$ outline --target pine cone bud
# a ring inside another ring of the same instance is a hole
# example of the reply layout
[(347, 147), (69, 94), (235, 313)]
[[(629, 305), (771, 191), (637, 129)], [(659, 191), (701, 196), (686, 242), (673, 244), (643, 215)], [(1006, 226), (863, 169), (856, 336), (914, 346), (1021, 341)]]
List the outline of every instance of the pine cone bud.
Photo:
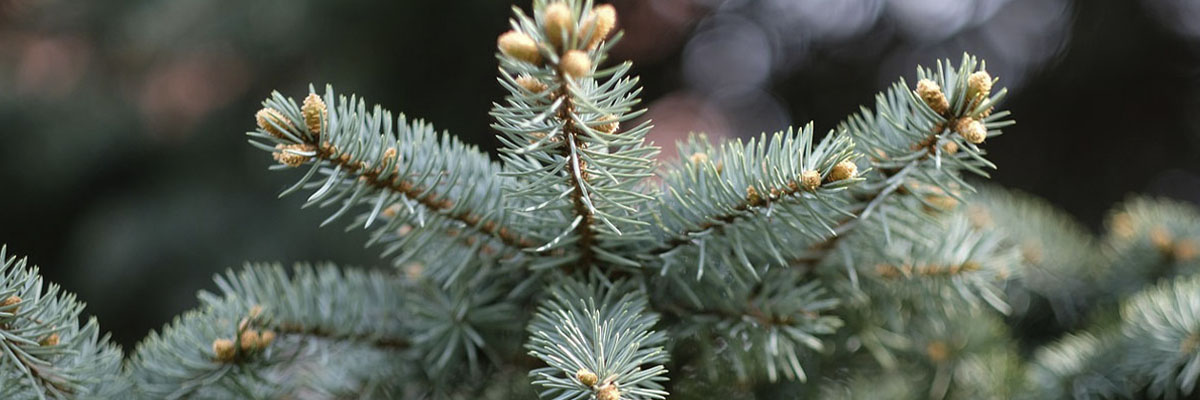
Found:
[(569, 50), (562, 58), (560, 64), (561, 71), (575, 79), (578, 79), (587, 75), (591, 71), (592, 63), (585, 52), (578, 50)]
[(259, 335), (259, 339), (258, 348), (266, 348), (272, 343), (276, 336), (276, 333), (271, 330), (265, 330)]
[(693, 164), (699, 165), (703, 163), (708, 162), (709, 158), (707, 154), (702, 152), (692, 154), (689, 158), (689, 161)]
[(242, 332), (239, 338), (240, 346), (243, 351), (250, 351), (258, 348), (260, 341), (260, 334), (255, 330), (249, 329)]
[(540, 93), (548, 89), (548, 85), (534, 77), (527, 75), (521, 75), (516, 79), (516, 83), (530, 93)]
[(49, 346), (54, 346), (60, 344), (60, 337), (58, 333), (53, 333), (43, 338), (39, 341), (39, 345), (44, 347)]
[(564, 44), (564, 40), (569, 40), (570, 36), (574, 33), (575, 23), (571, 10), (565, 3), (557, 2), (546, 7), (544, 15), (544, 29), (547, 37), (557, 48), (562, 49)]
[(817, 171), (813, 170), (804, 170), (801, 174), (800, 180), (801, 185), (804, 189), (808, 191), (812, 191), (821, 185), (821, 179), (820, 175)]
[(603, 133), (612, 134), (616, 132), (619, 128), (619, 119), (614, 115), (609, 114), (604, 116), (597, 121), (603, 123), (594, 127), (595, 130)]
[(989, 95), (992, 88), (993, 80), (991, 76), (985, 71), (979, 71), (971, 74), (968, 78), (968, 89), (967, 93), (968, 99), (980, 99)]
[(949, 108), (948, 100), (940, 87), (936, 82), (928, 79), (921, 79), (918, 83), (915, 92), (929, 107), (939, 114), (945, 114)]
[(498, 49), (504, 54), (514, 59), (536, 65), (541, 62), (541, 54), (535, 41), (527, 34), (511, 30), (499, 36), (498, 41)]
[(753, 205), (758, 205), (762, 203), (762, 199), (755, 187), (749, 185), (746, 189), (747, 194), (746, 198), (748, 204)]
[[(9, 306), (18, 305), (22, 300), (21, 298), (15, 295), (12, 295), (0, 302), (0, 308), (9, 307)], [(13, 307), (10, 312), (14, 314), (18, 311), (19, 307)]]
[(295, 144), (289, 145), (279, 144), (275, 147), (278, 151), (273, 153), (272, 156), (278, 162), (289, 167), (298, 167), (308, 161), (312, 157), (297, 154), (286, 151), (289, 150), (310, 152), (316, 150), (312, 145), (304, 144)]
[(600, 388), (596, 395), (596, 400), (620, 400), (620, 393), (616, 385), (611, 383), (605, 385)]
[(310, 93), (303, 102), (301, 110), (304, 117), (306, 126), (311, 133), (318, 136), (321, 134), (322, 120), (327, 116), (327, 108), (325, 103), (319, 96), (314, 93)]
[(956, 142), (951, 141), (947, 141), (942, 144), (941, 148), (944, 153), (952, 155), (958, 153), (959, 147)]
[(987, 134), (986, 127), (980, 121), (969, 118), (961, 118), (955, 122), (954, 129), (966, 140), (971, 143), (976, 144), (982, 143), (986, 138)]
[(264, 108), (256, 113), (256, 123), (259, 128), (277, 138), (283, 139), (287, 137), (281, 129), (286, 130), (292, 130), (294, 128), (290, 121), (277, 110), (270, 108)]
[(598, 378), (596, 374), (586, 369), (579, 369), (576, 374), (576, 378), (584, 385), (590, 387), (596, 384), (598, 380)]
[(616, 10), (611, 4), (603, 4), (593, 8), (591, 15), (585, 21), (581, 30), (582, 34), (591, 34), (586, 48), (589, 50), (595, 49), (611, 32), (616, 23)]
[(849, 160), (840, 162), (834, 166), (827, 179), (831, 182), (835, 182), (853, 178), (857, 175), (857, 167), (855, 163)]
[(236, 350), (232, 340), (222, 338), (213, 341), (212, 348), (216, 361), (227, 362), (231, 361), (235, 358)]

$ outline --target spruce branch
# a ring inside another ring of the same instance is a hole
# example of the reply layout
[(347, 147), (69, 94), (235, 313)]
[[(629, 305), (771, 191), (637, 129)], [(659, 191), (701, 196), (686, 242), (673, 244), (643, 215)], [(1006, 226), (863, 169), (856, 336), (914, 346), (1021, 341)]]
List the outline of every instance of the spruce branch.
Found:
[(526, 346), (530, 354), (550, 365), (530, 372), (535, 384), (544, 388), (540, 395), (544, 398), (593, 398), (607, 400), (625, 399), (634, 400), (667, 398), (660, 381), (665, 381), (667, 354), (661, 346), (667, 338), (663, 333), (649, 330), (657, 323), (658, 316), (648, 311), (647, 299), (634, 285), (626, 281), (611, 282), (602, 277), (594, 277), (587, 283), (569, 279), (548, 288), (550, 297), (540, 306), (529, 327), (530, 339)]
[(1021, 192), (985, 186), (971, 199), (964, 212), (972, 225), (981, 229), (996, 230), (1004, 234), (1004, 242), (1020, 251), (1019, 273), (1008, 293), (1010, 304), (1025, 305), (1022, 309), (1014, 310), (1017, 315), (1036, 314), (1041, 310), (1027, 309), (1038, 298), (1046, 299), (1053, 314), (1062, 325), (1070, 326), (1083, 318), (1084, 314), (1103, 293), (1102, 283), (1108, 278), (1107, 263), (1099, 249), (1097, 241), (1083, 226), (1045, 201)]
[[(427, 261), (429, 253), (418, 250), (426, 245), (446, 245), (439, 260), (460, 260), (459, 265), (479, 256), (512, 257), (531, 244), (523, 233), (510, 227), (509, 219), (499, 211), (505, 206), (500, 192), (507, 179), (500, 176), (500, 166), (489, 160), (486, 154), (443, 133), (436, 133), (431, 125), (419, 120), (409, 123), (403, 115), (394, 120), (390, 113), (377, 106), (369, 113), (362, 99), (339, 97), (336, 104), (333, 89), (328, 87), (323, 97), (311, 93), (301, 106), (275, 92), (258, 115), (258, 131), (248, 133), (254, 146), (272, 152), (279, 164), (275, 169), (307, 166), (307, 173), (282, 196), (304, 188), (313, 189), (304, 206), (339, 206), (324, 223), (330, 223), (357, 206), (365, 209), (351, 226), (360, 225), (366, 228), (381, 220), (369, 243), (386, 243), (385, 255), (396, 253), (394, 261), (397, 266), (412, 261)], [(461, 240), (444, 240), (447, 235)]]
[[(962, 62), (955, 69), (949, 60), (937, 62), (936, 69), (917, 68), (918, 85), (914, 91), (902, 79), (877, 97), (874, 110), (865, 108), (839, 125), (837, 132), (852, 136), (858, 152), (866, 155), (870, 168), (863, 181), (850, 191), (848, 207), (856, 217), (839, 220), (834, 230), (839, 234), (811, 246), (812, 255), (792, 260), (792, 264), (809, 265), (820, 260), (846, 234), (875, 217), (880, 222), (889, 241), (895, 229), (912, 236), (917, 231), (901, 229), (903, 223), (890, 221), (921, 219), (928, 209), (946, 209), (965, 200), (965, 195), (975, 189), (960, 176), (964, 171), (988, 178), (985, 168), (995, 168), (980, 145), (985, 139), (1001, 135), (1001, 128), (1013, 124), (1006, 118), (1010, 112), (993, 110), (1008, 92), (1005, 88), (991, 94), (995, 79), (987, 74), (985, 65), (972, 56), (964, 54)], [(910, 198), (916, 201), (903, 201), (896, 198)]]
[(1102, 243), (1102, 252), (1111, 264), (1103, 287), (1121, 295), (1127, 295), (1138, 291), (1161, 278), (1194, 273), (1200, 266), (1200, 213), (1192, 206), (1174, 200), (1146, 198), (1131, 198), (1111, 213), (1107, 222), (1109, 230)]
[(1119, 352), (1114, 351), (1119, 340), (1119, 333), (1104, 333), (1098, 336), (1088, 332), (1082, 332), (1075, 334), (1068, 334), (1056, 342), (1039, 349), (1033, 356), (1028, 372), (1028, 377), (1030, 398), (1063, 398), (1080, 399), (1133, 397), (1121, 378), (1117, 377), (1112, 367), (1118, 364)]
[(1148, 289), (1131, 298), (1121, 308), (1125, 352), (1121, 371), (1135, 381), (1148, 383), (1148, 391), (1151, 396), (1171, 399), (1185, 397), (1196, 392), (1197, 383), (1200, 379), (1200, 277), (1193, 276), (1160, 283), (1157, 287)]
[(37, 267), (28, 265), (27, 260), (8, 255), (6, 245), (0, 248), (0, 354), (0, 392), (4, 398), (25, 399), (68, 399), (111, 396), (124, 390), (125, 379), (121, 372), (121, 351), (108, 341), (108, 337), (100, 335), (98, 323), (94, 317), (81, 324), (79, 320), (84, 304), (76, 301), (74, 294), (63, 292), (57, 284), (44, 284)]
[[(804, 367), (808, 359), (827, 349), (823, 337), (833, 334), (842, 326), (842, 321), (831, 314), (840, 302), (821, 287), (821, 282), (809, 279), (800, 270), (777, 268), (768, 271), (762, 280), (740, 286), (736, 281), (724, 283), (724, 295), (693, 298), (693, 304), (672, 299), (673, 288), (664, 289), (654, 303), (676, 321), (672, 333), (673, 337), (691, 337), (698, 341), (694, 346), (713, 353), (699, 357), (703, 367), (718, 374), (731, 369), (738, 382), (749, 383), (764, 375), (770, 383), (781, 379), (805, 381), (808, 377)], [(689, 280), (681, 283), (696, 286), (696, 282)], [(720, 285), (719, 281), (698, 283)], [(691, 346), (678, 350), (690, 351)]]
[[(223, 294), (201, 292), (202, 307), (183, 315), (158, 333), (153, 333), (137, 347), (129, 362), (137, 393), (156, 398), (211, 397), (271, 397), (288, 396), (307, 391), (341, 391), (345, 395), (361, 388), (395, 380), (408, 373), (394, 363), (395, 357), (413, 357), (407, 343), (410, 332), (397, 310), (405, 304), (401, 281), (378, 272), (343, 271), (329, 265), (318, 267), (298, 266), (290, 277), (279, 265), (248, 266), (238, 273), (231, 271), (215, 279)], [(331, 359), (343, 366), (342, 371), (319, 368)], [(331, 382), (329, 386), (316, 386), (322, 382)]]
[[(942, 301), (947, 298), (960, 298), (970, 305), (985, 304), (1005, 314), (1010, 313), (1010, 307), (1004, 299), (1003, 286), (1020, 271), (1021, 255), (1018, 249), (1007, 242), (1002, 233), (974, 226), (962, 211), (931, 222), (908, 222), (907, 226), (916, 231), (929, 233), (934, 232), (936, 236), (918, 239), (895, 238), (881, 247), (873, 247), (858, 254), (848, 255), (843, 264), (857, 267), (856, 275), (870, 277), (879, 287), (871, 289), (871, 293), (889, 293), (917, 310), (933, 310), (956, 307), (956, 302)], [(880, 237), (883, 228), (875, 225), (864, 232), (873, 234), (857, 236), (849, 245), (865, 248), (872, 239), (868, 236)]]
[(695, 136), (680, 146), (680, 162), (663, 173), (664, 191), (669, 194), (661, 203), (658, 215), (661, 244), (650, 252), (661, 259), (665, 273), (680, 260), (697, 260), (696, 275), (702, 277), (709, 259), (738, 266), (756, 279), (759, 265), (772, 262), (783, 266), (809, 243), (819, 241), (835, 234), (832, 226), (838, 214), (850, 215), (839, 193), (859, 181), (853, 142), (848, 136), (831, 134), (814, 146), (812, 127), (810, 123), (801, 130), (776, 133), (769, 138), (765, 134), (744, 144), (740, 140), (729, 142), (719, 147), (712, 145), (705, 136)]
[(599, 70), (616, 38), (604, 40), (617, 18), (611, 6), (592, 7), (591, 0), (535, 1), (533, 18), (514, 8), (513, 30), (499, 37), (500, 84), (510, 92), (503, 104), (495, 103), (492, 114), (503, 148), (500, 153), (516, 184), (506, 192), (524, 203), (511, 211), (523, 217), (523, 227), (532, 232), (538, 245), (533, 252), (555, 255), (536, 264), (535, 269), (568, 265), (585, 266), (599, 263), (638, 268), (638, 262), (621, 251), (647, 239), (646, 204), (652, 197), (644, 192), (641, 182), (652, 175), (657, 148), (644, 143), (649, 121), (627, 130), (619, 126), (645, 112), (633, 108), (639, 103), (637, 79), (629, 76), (629, 62)]

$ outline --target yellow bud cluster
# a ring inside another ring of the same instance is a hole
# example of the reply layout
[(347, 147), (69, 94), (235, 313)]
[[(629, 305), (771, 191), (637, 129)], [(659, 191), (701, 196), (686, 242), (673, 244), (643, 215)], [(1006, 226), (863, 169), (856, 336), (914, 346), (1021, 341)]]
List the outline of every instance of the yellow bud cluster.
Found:
[(228, 362), (232, 361), (236, 355), (236, 349), (233, 341), (229, 339), (221, 338), (213, 341), (212, 346), (212, 350), (214, 354), (214, 358), (218, 361), (223, 362)]
[(589, 387), (593, 386), (597, 383), (598, 379), (596, 374), (586, 369), (579, 369), (576, 374), (576, 378), (584, 385)]
[(967, 141), (974, 144), (982, 143), (987, 138), (987, 132), (986, 128), (982, 122), (973, 118), (965, 117), (955, 121), (954, 126), (954, 130)]
[(240, 320), (237, 326), (237, 331), (233, 339), (227, 338), (220, 338), (213, 340), (212, 349), (214, 360), (226, 363), (236, 361), (240, 355), (251, 354), (266, 348), (276, 339), (276, 333), (271, 330), (264, 330), (260, 331), (252, 328), (250, 324), (261, 317), (263, 310), (262, 306), (255, 305), (248, 311), (248, 315)]
[(294, 125), (281, 113), (277, 110), (272, 108), (264, 108), (257, 112), (255, 116), (257, 125), (260, 129), (277, 138), (283, 139), (287, 137), (283, 130), (295, 130)]
[(551, 4), (545, 8), (543, 19), (544, 30), (547, 38), (558, 48), (562, 48), (565, 42), (569, 40), (575, 29), (575, 19), (572, 15), (571, 9), (564, 3), (559, 2)]
[(927, 79), (921, 79), (918, 83), (915, 92), (932, 110), (939, 114), (945, 114), (949, 109), (949, 103), (940, 86), (934, 81)]
[(609, 114), (602, 117), (598, 120), (599, 125), (595, 126), (594, 130), (604, 133), (611, 134), (616, 133), (620, 126), (618, 117), (614, 115)]
[(833, 167), (828, 177), (828, 182), (834, 182), (851, 179), (857, 176), (857, 165), (853, 162), (848, 160), (840, 162)]
[(610, 34), (616, 23), (616, 10), (612, 5), (606, 4), (593, 7), (592, 14), (585, 21), (581, 30), (581, 35), (586, 35), (590, 34), (586, 49), (591, 50), (597, 48), (599, 44)]
[(301, 109), (305, 122), (306, 126), (311, 133), (318, 136), (321, 134), (322, 126), (322, 122), (327, 116), (327, 107), (322, 98), (314, 93), (310, 93), (305, 99)]
[(531, 93), (538, 94), (548, 89), (548, 85), (540, 80), (528, 75), (522, 75), (515, 80), (518, 85)]
[(39, 341), (39, 345), (44, 347), (51, 346), (57, 346), (60, 342), (60, 337), (58, 333), (53, 333), (43, 338)]
[(294, 153), (297, 152), (312, 152), (316, 150), (315, 146), (308, 144), (291, 144), (289, 145), (279, 144), (275, 147), (277, 151), (272, 154), (273, 158), (279, 163), (289, 167), (298, 167), (311, 159), (312, 157)]
[(805, 170), (801, 172), (800, 181), (801, 185), (805, 190), (809, 191), (813, 191), (821, 185), (821, 176), (817, 171), (813, 170)]
[(528, 35), (524, 33), (511, 30), (499, 36), (497, 44), (500, 52), (514, 59), (536, 65), (541, 63), (541, 55), (536, 42)]
[(571, 50), (562, 56), (560, 63), (560, 68), (563, 73), (575, 79), (578, 79), (588, 75), (592, 67), (592, 63), (587, 54), (579, 50)]
[(596, 400), (620, 400), (620, 392), (617, 386), (613, 383), (609, 383), (600, 387), (596, 395)]

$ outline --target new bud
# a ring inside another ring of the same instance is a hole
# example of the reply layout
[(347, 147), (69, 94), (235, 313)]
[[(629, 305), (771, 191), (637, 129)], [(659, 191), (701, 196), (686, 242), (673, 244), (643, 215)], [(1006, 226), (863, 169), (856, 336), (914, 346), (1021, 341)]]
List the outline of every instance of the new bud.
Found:
[(588, 58), (587, 54), (579, 50), (569, 50), (562, 58), (560, 66), (562, 72), (576, 79), (583, 77), (590, 73), (592, 66), (591, 60)]
[(986, 128), (983, 123), (977, 120), (969, 118), (962, 118), (955, 122), (955, 130), (967, 141), (974, 144), (980, 144), (986, 139), (987, 133)]
[(536, 43), (529, 35), (511, 30), (499, 36), (498, 41), (498, 49), (505, 55), (514, 59), (532, 64), (539, 64), (541, 61), (541, 56)]
[(581, 30), (581, 34), (591, 34), (586, 48), (589, 50), (595, 49), (611, 32), (616, 23), (616, 10), (611, 4), (603, 4), (593, 8), (591, 15), (585, 21)]
[(918, 83), (915, 92), (932, 110), (939, 114), (945, 114), (949, 108), (948, 100), (940, 87), (936, 82), (928, 79), (921, 79)]
[(615, 384), (609, 384), (605, 385), (601, 387), (596, 395), (596, 400), (620, 400), (620, 393), (618, 389)]
[(307, 127), (310, 133), (320, 136), (322, 125), (322, 120), (326, 117), (327, 111), (326, 105), (320, 97), (314, 93), (310, 93), (303, 102), (301, 110)]
[(212, 350), (217, 361), (226, 362), (232, 361), (236, 353), (236, 349), (232, 340), (222, 338), (222, 339), (215, 339), (212, 345)]
[(293, 125), (279, 111), (272, 108), (264, 108), (259, 111), (255, 115), (257, 126), (264, 131), (277, 138), (283, 139), (287, 137), (282, 130), (293, 130)]
[(518, 85), (531, 93), (540, 93), (548, 89), (548, 85), (538, 79), (528, 75), (522, 75), (515, 80)]
[(564, 40), (568, 40), (573, 33), (575, 26), (575, 22), (570, 9), (565, 3), (557, 2), (546, 7), (544, 15), (544, 30), (548, 39), (558, 48), (562, 49), (564, 44)]
[(609, 134), (615, 133), (619, 128), (619, 119), (614, 115), (609, 114), (599, 119), (600, 124), (594, 127), (596, 131)]
[(989, 73), (985, 71), (979, 71), (971, 74), (968, 78), (968, 99), (980, 99), (989, 95), (992, 88), (993, 80)]
[(266, 348), (272, 343), (276, 336), (275, 332), (270, 330), (265, 330), (259, 335), (259, 339), (258, 348)]
[(817, 171), (813, 170), (806, 170), (801, 172), (801, 185), (804, 189), (808, 191), (812, 191), (821, 185), (821, 179), (820, 175)]
[(579, 369), (576, 374), (576, 378), (584, 385), (590, 387), (596, 384), (598, 380), (598, 378), (596, 374), (586, 369)]
[(272, 154), (273, 158), (279, 163), (289, 167), (298, 167), (308, 161), (311, 157), (295, 153), (296, 151), (303, 152), (311, 152), (316, 150), (312, 145), (304, 144), (295, 144), (289, 145), (279, 144), (275, 147), (277, 151)]
[(827, 179), (831, 182), (835, 182), (853, 178), (857, 175), (857, 167), (855, 163), (849, 160), (840, 162), (834, 166)]
[(239, 338), (240, 340), (240, 346), (243, 351), (250, 351), (258, 348), (260, 341), (260, 334), (255, 330), (249, 329), (242, 332)]
[(49, 346), (54, 346), (60, 344), (60, 337), (58, 333), (53, 333), (48, 336), (43, 338), (39, 341), (39, 345), (44, 347)]

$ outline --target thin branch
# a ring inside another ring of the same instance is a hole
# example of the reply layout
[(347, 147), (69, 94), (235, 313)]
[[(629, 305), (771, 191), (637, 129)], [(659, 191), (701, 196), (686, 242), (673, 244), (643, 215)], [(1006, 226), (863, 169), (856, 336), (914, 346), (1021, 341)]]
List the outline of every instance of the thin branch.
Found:
[(501, 227), (493, 221), (484, 222), (481, 216), (466, 210), (454, 213), (450, 212), (454, 207), (454, 202), (446, 198), (441, 198), (433, 191), (429, 191), (409, 181), (401, 179), (380, 179), (383, 171), (379, 169), (365, 170), (363, 165), (359, 163), (353, 163), (334, 147), (326, 144), (319, 147), (316, 157), (320, 159), (331, 163), (350, 173), (359, 172), (359, 177), (367, 184), (378, 189), (391, 191), (399, 193), (410, 199), (415, 200), (423, 206), (448, 218), (461, 222), (484, 234), (494, 237), (513, 251), (519, 251), (524, 248), (533, 247), (534, 243), (521, 235), (505, 227)]
[(786, 187), (763, 194), (757, 201), (747, 198), (734, 205), (729, 212), (709, 217), (709, 222), (704, 223), (695, 228), (687, 228), (676, 234), (661, 246), (651, 251), (650, 255), (660, 255), (668, 253), (680, 247), (693, 243), (691, 236), (713, 229), (727, 226), (749, 217), (751, 213), (757, 210), (770, 208), (774, 203), (799, 203), (804, 189), (794, 181)]
[(593, 228), (594, 217), (588, 204), (590, 198), (584, 198), (588, 195), (584, 186), (588, 176), (585, 163), (579, 157), (579, 152), (586, 148), (586, 143), (578, 138), (583, 134), (576, 125), (572, 116), (574, 112), (574, 105), (569, 88), (570, 83), (565, 74), (560, 72), (557, 76), (560, 85), (555, 95), (564, 100), (557, 111), (557, 118), (564, 121), (563, 132), (566, 144), (563, 148), (562, 156), (567, 159), (570, 164), (570, 170), (567, 184), (571, 187), (570, 197), (573, 204), (573, 212), (582, 219), (575, 229), (580, 238), (578, 242), (579, 254), (578, 266), (587, 266), (593, 264), (594, 254), (591, 248), (596, 234)]

